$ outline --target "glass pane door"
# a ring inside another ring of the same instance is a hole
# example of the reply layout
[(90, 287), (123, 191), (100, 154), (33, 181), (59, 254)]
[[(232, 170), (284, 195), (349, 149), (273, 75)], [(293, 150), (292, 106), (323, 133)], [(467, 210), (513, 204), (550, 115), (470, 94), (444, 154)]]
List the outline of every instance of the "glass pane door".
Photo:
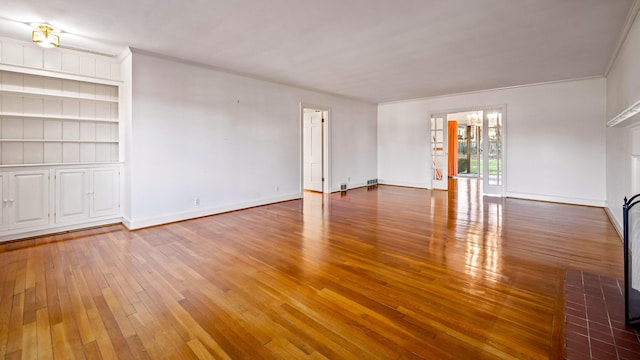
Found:
[(431, 141), (432, 163), (432, 187), (435, 189), (447, 189), (447, 132), (448, 128), (447, 125), (446, 114), (440, 114), (431, 116)]
[(504, 162), (503, 151), (503, 118), (504, 110), (500, 108), (486, 111), (485, 110), (482, 147), (484, 160), (483, 177), (483, 194), (492, 195), (504, 196), (503, 175), (503, 166)]

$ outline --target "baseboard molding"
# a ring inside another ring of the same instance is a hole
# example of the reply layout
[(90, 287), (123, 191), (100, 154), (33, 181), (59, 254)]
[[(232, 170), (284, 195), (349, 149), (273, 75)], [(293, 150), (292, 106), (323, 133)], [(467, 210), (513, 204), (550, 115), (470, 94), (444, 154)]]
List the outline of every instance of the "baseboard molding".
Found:
[(129, 217), (123, 216), (122, 219), (122, 223), (127, 229), (131, 230), (131, 227), (132, 221)]
[(238, 203), (224, 205), (220, 206), (177, 212), (160, 216), (149, 217), (145, 218), (127, 218), (123, 219), (123, 224), (130, 230), (134, 230), (175, 222), (201, 217), (213, 215), (228, 212), (285, 201), (299, 199), (303, 197), (303, 193), (296, 193), (292, 194), (287, 194), (276, 197), (261, 199)]
[(523, 193), (509, 192), (506, 195), (506, 197), (530, 200), (543, 201), (559, 203), (564, 203), (568, 204), (589, 206), (606, 208), (606, 202), (603, 200), (599, 200), (578, 198), (546, 195), (530, 194)]
[(613, 225), (621, 240), (623, 240), (623, 227), (621, 222), (615, 216), (615, 215), (608, 205), (605, 207), (605, 211), (610, 221)]
[(388, 179), (384, 179), (383, 181), (379, 180), (379, 184), (382, 185), (388, 185), (395, 186), (408, 187), (415, 188), (428, 189), (430, 188), (430, 184), (426, 182), (410, 182), (398, 180)]
[(61, 225), (57, 225), (45, 227), (35, 230), (29, 230), (25, 231), (24, 229), (15, 230), (7, 232), (0, 237), (0, 242), (24, 239), (34, 237), (65, 232), (84, 229), (107, 225), (118, 224), (122, 222), (122, 217), (115, 217), (113, 218), (106, 218), (99, 220), (89, 222)]

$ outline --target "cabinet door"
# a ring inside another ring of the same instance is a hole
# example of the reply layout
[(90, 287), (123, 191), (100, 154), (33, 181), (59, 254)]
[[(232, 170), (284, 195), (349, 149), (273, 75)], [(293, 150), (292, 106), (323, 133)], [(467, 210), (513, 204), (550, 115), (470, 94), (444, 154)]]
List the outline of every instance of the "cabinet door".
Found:
[(101, 168), (91, 169), (91, 183), (92, 187), (91, 192), (90, 217), (96, 217), (118, 215), (120, 211), (119, 196), (119, 185), (120, 181), (119, 176), (119, 168), (115, 167), (111, 167), (107, 168)]
[(89, 185), (89, 169), (65, 169), (63, 170), (56, 170), (56, 182), (55, 186), (56, 196), (56, 204), (55, 223), (75, 222), (84, 220), (89, 217), (89, 198), (90, 194)]
[(11, 173), (10, 182), (10, 196), (9, 200), (11, 209), (11, 227), (15, 229), (48, 225), (49, 223), (49, 170), (35, 170)]
[(0, 172), (0, 231), (8, 230), (9, 226), (9, 215), (10, 211), (9, 192), (9, 174)]

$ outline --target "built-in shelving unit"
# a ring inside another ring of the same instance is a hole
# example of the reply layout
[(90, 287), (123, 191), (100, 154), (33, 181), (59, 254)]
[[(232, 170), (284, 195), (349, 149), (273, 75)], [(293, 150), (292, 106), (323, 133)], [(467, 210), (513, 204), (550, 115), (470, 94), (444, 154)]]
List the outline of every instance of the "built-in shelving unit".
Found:
[(119, 58), (66, 49), (44, 49), (32, 43), (0, 38), (0, 201), (0, 242), (51, 233), (120, 222), (121, 184), (123, 178), (120, 160), (120, 88), (123, 84)]
[(0, 167), (23, 165), (109, 163), (117, 162), (119, 141), (118, 86), (8, 71), (0, 71)]

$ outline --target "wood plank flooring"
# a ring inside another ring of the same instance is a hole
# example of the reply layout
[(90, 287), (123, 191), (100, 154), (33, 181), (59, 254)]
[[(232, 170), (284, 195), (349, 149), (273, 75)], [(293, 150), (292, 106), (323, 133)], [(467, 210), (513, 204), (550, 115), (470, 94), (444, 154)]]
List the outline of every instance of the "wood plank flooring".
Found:
[(474, 181), (460, 181), (448, 192), (383, 186), (327, 195), (309, 193), (297, 200), (131, 232), (120, 225), (0, 244), (0, 358), (83, 359), (207, 358), (223, 359), (542, 359), (562, 357), (564, 330), (563, 280), (567, 268), (617, 278), (622, 278), (622, 245), (603, 209), (511, 199), (482, 198)]

